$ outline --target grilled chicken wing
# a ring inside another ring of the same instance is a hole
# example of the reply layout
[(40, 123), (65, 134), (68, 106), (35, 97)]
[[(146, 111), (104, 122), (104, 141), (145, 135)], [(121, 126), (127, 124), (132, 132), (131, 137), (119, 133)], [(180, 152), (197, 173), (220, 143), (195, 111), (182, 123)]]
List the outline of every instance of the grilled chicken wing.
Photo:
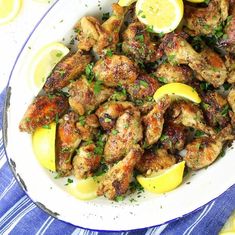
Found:
[(103, 59), (98, 60), (93, 69), (94, 72), (97, 79), (103, 82), (106, 86), (110, 87), (114, 87), (118, 85), (125, 85), (123, 86), (133, 83), (136, 79), (138, 75), (137, 70), (137, 69), (132, 61), (127, 57), (123, 55), (111, 55), (113, 56), (109, 57), (108, 56)]
[(125, 54), (131, 57), (137, 62), (153, 62), (162, 57), (163, 53), (163, 51), (159, 49), (157, 43), (152, 41), (149, 34), (146, 30), (146, 28), (142, 23), (138, 22), (135, 22), (130, 24), (123, 34), (123, 38), (124, 40), (122, 44), (122, 49)]
[(197, 53), (187, 41), (179, 34), (170, 34), (166, 36), (162, 45), (164, 48), (166, 54), (173, 64), (177, 63), (178, 64), (188, 64), (188, 66), (194, 70), (196, 74), (198, 74), (197, 78), (201, 77), (200, 78), (210, 83), (216, 88), (222, 85), (225, 81), (227, 77), (227, 70), (221, 58), (216, 53), (211, 50), (207, 49), (201, 53)]
[(78, 115), (74, 112), (70, 112), (70, 113), (64, 115), (62, 119), (61, 119), (57, 128), (56, 139), (56, 170), (60, 175), (61, 176), (65, 176), (70, 175), (72, 168), (72, 155), (75, 149), (77, 148), (81, 141), (80, 134), (76, 128), (76, 123), (78, 119)]
[(97, 117), (98, 115), (99, 121), (104, 130), (110, 130), (115, 126), (116, 120), (116, 119), (124, 113), (127, 109), (132, 110), (130, 109), (134, 109), (134, 105), (130, 102), (124, 101), (123, 102), (121, 101), (119, 102), (111, 101), (104, 104), (97, 109), (96, 113)]
[(92, 176), (93, 172), (98, 168), (100, 164), (101, 156), (97, 155), (94, 151), (96, 146), (94, 145), (96, 144), (87, 144), (89, 145), (84, 145), (79, 148), (77, 152), (77, 153), (73, 159), (73, 171), (76, 178), (81, 179), (86, 178), (90, 176)]
[(144, 153), (140, 160), (141, 161), (138, 161), (135, 167), (140, 173), (148, 175), (152, 173), (153, 171), (157, 172), (156, 171), (168, 168), (176, 163), (176, 158), (172, 155), (167, 152), (167, 150), (163, 149), (158, 149), (156, 150), (148, 150), (145, 152)]
[(110, 134), (108, 138), (104, 149), (105, 161), (109, 163), (112, 163), (118, 160), (119, 160), (129, 152), (131, 148), (141, 140), (142, 140), (143, 136), (143, 132), (141, 122), (140, 112), (135, 110), (127, 110), (118, 118), (116, 124), (115, 128)]
[(163, 128), (164, 120), (164, 115), (168, 107), (170, 106), (171, 100), (168, 96), (166, 96), (156, 103), (152, 110), (146, 115), (143, 118), (143, 122), (146, 130), (145, 131), (145, 141), (146, 145), (151, 145), (157, 142), (161, 136)]
[(149, 97), (151, 97), (160, 86), (159, 82), (157, 80), (150, 76), (142, 73), (143, 74), (139, 74), (137, 78), (134, 82), (135, 83), (130, 84), (127, 86), (127, 90), (133, 100), (138, 99), (143, 100)]
[(120, 161), (111, 168), (106, 174), (104, 178), (100, 183), (98, 187), (97, 194), (99, 196), (103, 195), (108, 198), (112, 200), (116, 198), (116, 196), (122, 195), (126, 193), (128, 189), (130, 183), (132, 179), (133, 174), (133, 170), (136, 164), (140, 159), (143, 152), (139, 145), (133, 145), (123, 160)]
[(69, 103), (71, 107), (73, 110), (81, 115), (90, 111), (92, 111), (96, 108), (103, 102), (109, 98), (112, 94), (113, 93), (113, 89), (109, 88), (104, 87), (106, 86), (100, 85), (99, 87), (100, 91), (95, 91), (95, 82), (93, 82), (89, 83), (84, 75), (80, 79), (73, 82), (69, 85), (69, 92), (70, 96), (69, 99)]
[(207, 92), (207, 94), (203, 97), (203, 101), (202, 108), (205, 119), (208, 124), (213, 127), (218, 127), (218, 126), (223, 128), (228, 125), (228, 124), (230, 120), (228, 114), (229, 107), (227, 101), (217, 92)]
[(229, 125), (226, 127), (219, 133), (215, 136), (211, 137), (203, 137), (197, 138), (190, 143), (186, 146), (186, 150), (187, 152), (185, 157), (184, 158), (188, 167), (192, 168), (193, 170), (197, 170), (207, 166), (214, 162), (219, 155), (222, 150), (224, 142), (231, 140), (234, 140), (234, 135), (232, 134), (232, 130), (231, 125)]
[(36, 128), (52, 123), (55, 119), (60, 117), (68, 110), (69, 106), (68, 102), (66, 97), (60, 94), (56, 94), (52, 95), (48, 94), (49, 95), (41, 95), (36, 97), (25, 113), (19, 125), (20, 132), (21, 131), (22, 131), (30, 133), (34, 132)]
[(74, 54), (66, 56), (65, 58), (56, 65), (52, 72), (47, 79), (44, 85), (43, 89), (47, 92), (51, 92), (62, 89), (70, 83), (70, 81), (74, 79), (84, 71), (86, 67), (90, 62), (91, 61), (91, 57), (92, 56), (83, 54), (79, 51)]
[(214, 30), (219, 27), (222, 22), (225, 21), (228, 15), (228, 10), (229, 4), (228, 0), (211, 0), (207, 8), (200, 8), (189, 5), (185, 5), (184, 13), (185, 25), (188, 28), (187, 32), (194, 36), (197, 35), (202, 35), (200, 34), (208, 35), (213, 34)]
[(214, 134), (214, 130), (210, 127), (209, 127), (205, 124), (202, 111), (195, 104), (184, 101), (181, 101), (174, 103), (170, 110), (172, 111), (171, 116), (174, 122), (177, 123), (181, 123), (185, 126), (188, 127), (192, 127), (196, 129), (206, 133), (207, 134), (212, 135)]
[(112, 4), (113, 13), (109, 19), (102, 24), (95, 18), (90, 16), (86, 16), (81, 19), (76, 28), (79, 32), (78, 37), (79, 42), (78, 47), (81, 50), (89, 51), (93, 47), (94, 52), (101, 56), (104, 52), (104, 49), (110, 49), (115, 50), (117, 44), (119, 40), (119, 32), (124, 20), (125, 14), (127, 12), (126, 8), (121, 7), (117, 4)]

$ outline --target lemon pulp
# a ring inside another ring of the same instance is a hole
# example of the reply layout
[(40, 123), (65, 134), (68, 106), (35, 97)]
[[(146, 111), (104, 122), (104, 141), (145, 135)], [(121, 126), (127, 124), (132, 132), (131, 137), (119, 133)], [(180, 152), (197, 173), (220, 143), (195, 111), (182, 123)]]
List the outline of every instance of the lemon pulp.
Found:
[(49, 125), (44, 128), (44, 127), (37, 128), (33, 134), (32, 139), (33, 149), (37, 159), (42, 166), (50, 170), (54, 171), (56, 170), (55, 161), (55, 147), (56, 127), (56, 123), (54, 122)]
[(129, 6), (133, 3), (137, 1), (138, 0), (119, 0), (118, 4), (123, 7), (125, 6)]
[(167, 169), (153, 173), (149, 176), (138, 175), (137, 178), (138, 182), (143, 186), (143, 188), (151, 192), (158, 193), (164, 193), (170, 191), (174, 189), (182, 183), (184, 170), (185, 165), (185, 161), (181, 161), (183, 162), (178, 163)]

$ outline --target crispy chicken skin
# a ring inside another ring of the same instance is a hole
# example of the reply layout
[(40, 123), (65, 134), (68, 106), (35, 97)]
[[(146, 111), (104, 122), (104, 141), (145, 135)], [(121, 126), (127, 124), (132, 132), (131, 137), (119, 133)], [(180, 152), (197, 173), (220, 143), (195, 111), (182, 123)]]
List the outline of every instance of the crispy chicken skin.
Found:
[(159, 170), (165, 169), (168, 168), (176, 163), (176, 158), (172, 155), (167, 152), (167, 150), (163, 149), (158, 149), (156, 150), (146, 150), (140, 160), (141, 161), (138, 161), (135, 167), (140, 173), (148, 175)]
[(127, 90), (133, 100), (138, 99), (144, 100), (145, 99), (152, 96), (155, 92), (160, 86), (159, 82), (155, 79), (147, 74), (142, 73), (140, 74), (139, 74), (137, 78), (134, 82), (133, 84), (129, 84), (127, 87)]
[(80, 134), (76, 127), (76, 123), (78, 119), (78, 115), (74, 112), (70, 112), (70, 113), (64, 115), (62, 119), (60, 119), (57, 129), (56, 136), (56, 170), (59, 174), (61, 176), (66, 176), (71, 174), (72, 166), (72, 155), (75, 149), (77, 148), (81, 141)]
[(202, 108), (205, 119), (208, 124), (212, 127), (218, 127), (218, 126), (223, 128), (229, 124), (230, 119), (228, 115), (228, 109), (229, 107), (227, 102), (225, 98), (224, 98), (217, 92), (207, 92), (207, 93), (203, 98)]
[(21, 131), (22, 131), (30, 133), (34, 132), (36, 128), (52, 123), (55, 119), (60, 117), (68, 110), (69, 106), (67, 98), (63, 95), (57, 94), (52, 95), (48, 94), (49, 95), (38, 95), (29, 106), (22, 119), (19, 125), (20, 132)]
[(55, 92), (53, 91), (59, 90), (63, 88), (69, 84), (71, 80), (76, 79), (78, 75), (80, 75), (84, 70), (91, 60), (91, 56), (89, 55), (83, 54), (79, 51), (74, 54), (66, 56), (65, 58), (56, 65), (52, 72), (47, 79), (44, 85), (43, 89), (47, 92)]
[(115, 128), (115, 132), (112, 131), (108, 137), (104, 150), (104, 154), (105, 160), (108, 163), (113, 163), (121, 159), (129, 152), (131, 148), (141, 140), (142, 140), (143, 136), (143, 132), (141, 123), (141, 119), (140, 112), (136, 110), (127, 110), (118, 118), (116, 124)]
[(205, 124), (203, 114), (199, 107), (196, 105), (192, 103), (184, 101), (181, 101), (177, 102), (172, 105), (170, 115), (175, 123), (180, 123), (187, 127), (191, 127), (201, 131), (207, 134), (212, 135), (214, 134), (214, 130), (210, 127)]
[(159, 80), (164, 82), (165, 83), (172, 83), (176, 82), (181, 83), (189, 83), (192, 79), (193, 75), (193, 71), (187, 66), (183, 65), (179, 66), (180, 65), (173, 65), (169, 63), (164, 63), (159, 66), (158, 66), (156, 71), (155, 74), (158, 79), (159, 77)]
[(127, 191), (133, 175), (133, 170), (136, 164), (140, 159), (143, 152), (139, 145), (133, 145), (123, 160), (120, 161), (111, 168), (106, 174), (104, 178), (100, 183), (98, 187), (97, 193), (98, 197), (103, 195), (109, 199), (114, 200), (117, 196), (125, 194)]
[(226, 66), (229, 74), (228, 75), (227, 82), (233, 84), (235, 83), (235, 53), (234, 55), (230, 54), (226, 56)]
[(156, 103), (152, 110), (146, 115), (143, 118), (143, 123), (145, 127), (145, 144), (147, 145), (151, 145), (157, 142), (161, 136), (163, 128), (164, 120), (164, 115), (167, 109), (170, 105), (171, 101), (170, 97), (166, 96), (167, 97), (164, 97)]
[(137, 79), (138, 73), (137, 69), (133, 62), (127, 57), (123, 55), (112, 55), (111, 57), (107, 56), (103, 59), (98, 60), (95, 65), (93, 69), (94, 72), (97, 79), (103, 82), (106, 86), (110, 87), (114, 87), (118, 85), (126, 85), (131, 84)]
[(95, 170), (99, 167), (101, 158), (102, 157), (94, 153), (95, 147), (96, 147), (95, 144), (87, 144), (89, 145), (84, 145), (79, 148), (77, 152), (77, 153), (73, 159), (73, 170), (74, 174), (77, 179), (83, 179), (92, 176), (94, 171)]
[(214, 30), (227, 18), (228, 14), (228, 10), (229, 4), (228, 0), (211, 0), (209, 3), (208, 7), (202, 8), (197, 7), (186, 4), (185, 5), (184, 15), (185, 25), (187, 28), (187, 32), (192, 35), (202, 35), (200, 34), (208, 35), (213, 34)]
[(103, 128), (105, 130), (110, 130), (115, 126), (116, 120), (119, 116), (120, 116), (128, 109), (134, 109), (134, 107), (133, 103), (126, 101), (109, 101), (111, 102), (107, 102), (102, 105), (97, 109), (96, 114), (98, 116), (100, 124)]
[(105, 87), (106, 86), (101, 85), (101, 90), (97, 93), (94, 92), (95, 82), (93, 82), (89, 83), (84, 75), (80, 79), (73, 82), (69, 85), (69, 95), (70, 95), (69, 99), (69, 103), (72, 109), (73, 110), (81, 115), (83, 115), (86, 113), (95, 109), (102, 103), (108, 99), (112, 94), (113, 93), (113, 89)]
[(229, 112), (230, 118), (231, 118), (232, 126), (235, 127), (235, 88), (232, 88), (229, 93), (227, 99), (229, 104), (232, 109), (233, 110)]
[(152, 41), (150, 37), (150, 35), (146, 30), (146, 26), (139, 22), (135, 22), (130, 24), (123, 34), (123, 38), (124, 40), (122, 44), (122, 48), (123, 52), (137, 62), (153, 62), (162, 57), (163, 53), (163, 51), (159, 49), (157, 43)]
[(222, 150), (224, 142), (231, 140), (234, 140), (234, 135), (232, 134), (232, 130), (231, 125), (229, 125), (226, 127), (219, 133), (215, 136), (211, 137), (202, 137), (194, 139), (193, 141), (186, 146), (186, 150), (187, 152), (185, 157), (184, 158), (188, 167), (194, 170), (198, 170), (209, 165), (214, 162), (219, 155)]
[(92, 47), (96, 54), (101, 55), (108, 49), (115, 50), (116, 46), (119, 41), (119, 33), (120, 29), (123, 24), (124, 19), (127, 9), (122, 7), (117, 4), (112, 4), (113, 13), (109, 19), (102, 24), (95, 18), (91, 16), (87, 16), (83, 17), (75, 27), (79, 33), (78, 34), (78, 38), (79, 42), (78, 47), (81, 50), (89, 51)]

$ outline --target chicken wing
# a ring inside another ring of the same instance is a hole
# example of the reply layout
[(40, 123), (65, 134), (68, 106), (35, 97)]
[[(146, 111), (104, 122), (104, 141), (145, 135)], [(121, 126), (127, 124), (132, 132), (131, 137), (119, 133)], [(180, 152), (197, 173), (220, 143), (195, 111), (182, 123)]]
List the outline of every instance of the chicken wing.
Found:
[(73, 159), (73, 172), (75, 176), (77, 179), (81, 179), (86, 178), (92, 176), (93, 172), (98, 168), (100, 164), (101, 156), (95, 154), (95, 144), (91, 143), (93, 144), (84, 145), (80, 147), (77, 151), (77, 153)]
[(133, 62), (127, 57), (123, 55), (113, 55), (110, 57), (108, 56), (103, 59), (98, 60), (95, 65), (93, 69), (94, 72), (97, 79), (103, 82), (106, 86), (111, 87), (115, 87), (118, 85), (124, 85), (124, 86), (132, 83), (137, 79), (138, 73), (137, 69)]
[(90, 63), (91, 59), (90, 55), (83, 54), (79, 51), (74, 54), (66, 56), (65, 58), (56, 65), (52, 72), (47, 79), (44, 85), (43, 89), (47, 92), (54, 92), (52, 91), (60, 90), (69, 84), (71, 80), (75, 79), (79, 75), (85, 70), (86, 66)]
[(97, 193), (98, 197), (103, 195), (109, 199), (113, 200), (114, 199), (118, 196), (125, 194), (127, 191), (133, 175), (133, 170), (136, 164), (140, 159), (143, 152), (139, 145), (133, 145), (123, 160), (120, 161), (111, 168), (106, 174), (104, 178), (100, 183), (98, 187)]
[(146, 28), (142, 23), (138, 22), (135, 22), (130, 24), (123, 34), (123, 38), (124, 40), (122, 44), (122, 49), (125, 54), (131, 57), (137, 62), (145, 63), (148, 62), (153, 62), (162, 57), (163, 53), (163, 51), (159, 49), (157, 43), (152, 41), (149, 34), (146, 30)]
[(20, 132), (21, 131), (22, 131), (30, 133), (34, 132), (36, 128), (52, 123), (55, 119), (60, 117), (68, 110), (69, 106), (67, 98), (63, 95), (59, 94), (49, 94), (47, 95), (40, 95), (35, 98), (32, 103), (28, 108), (23, 117), (19, 125)]
[(226, 66), (229, 74), (228, 75), (227, 82), (231, 83), (231, 84), (235, 83), (235, 55), (230, 54), (226, 56)]
[(167, 152), (167, 150), (163, 149), (158, 149), (156, 150), (149, 150), (145, 151), (143, 155), (140, 160), (141, 161), (138, 161), (135, 167), (140, 173), (144, 174), (149, 175), (153, 172), (168, 168), (176, 163), (176, 158), (172, 155)]
[(116, 125), (108, 137), (104, 150), (105, 161), (108, 163), (112, 163), (117, 161), (119, 160), (129, 152), (131, 148), (141, 140), (142, 140), (143, 136), (143, 132), (141, 123), (141, 119), (140, 112), (135, 110), (126, 110), (117, 120)]
[(194, 170), (198, 170), (209, 165), (214, 162), (219, 155), (222, 150), (223, 146), (223, 145), (226, 141), (233, 140), (235, 136), (232, 134), (232, 130), (231, 125), (226, 126), (221, 132), (216, 135), (212, 137), (202, 137), (194, 139), (193, 142), (189, 143), (186, 147), (186, 151), (187, 151), (186, 155), (184, 158), (188, 167), (192, 168)]
[(80, 79), (73, 82), (69, 85), (69, 103), (71, 107), (73, 110), (81, 115), (90, 111), (92, 111), (97, 108), (100, 104), (106, 100), (112, 95), (114, 89), (108, 88), (100, 84), (97, 91), (96, 82), (88, 82), (88, 81), (84, 75)]
[(161, 136), (163, 128), (164, 120), (164, 115), (167, 109), (170, 105), (171, 104), (171, 100), (170, 97), (166, 96), (157, 102), (153, 108), (148, 114), (143, 117), (143, 123), (145, 127), (145, 144), (148, 145), (146, 146), (151, 145), (157, 142)]

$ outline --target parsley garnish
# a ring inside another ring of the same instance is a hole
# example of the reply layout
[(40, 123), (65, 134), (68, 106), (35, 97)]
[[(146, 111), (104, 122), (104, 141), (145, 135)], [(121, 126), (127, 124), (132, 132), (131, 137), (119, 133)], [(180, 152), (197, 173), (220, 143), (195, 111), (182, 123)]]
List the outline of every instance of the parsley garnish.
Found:
[(85, 69), (86, 76), (89, 83), (91, 83), (93, 80), (95, 76), (93, 70), (94, 63), (91, 63), (87, 65)]
[(79, 123), (83, 126), (84, 126), (86, 122), (85, 121), (85, 116), (80, 116), (78, 120), (79, 120)]
[(94, 85), (94, 91), (95, 95), (98, 95), (100, 93), (102, 86), (102, 81), (98, 80), (97, 80)]
[(139, 82), (141, 86), (142, 86), (146, 88), (148, 88), (149, 85), (146, 81), (140, 80), (140, 82)]
[(110, 132), (114, 135), (116, 135), (120, 132), (119, 131), (114, 129), (115, 130), (113, 130)]
[(67, 182), (65, 185), (66, 186), (74, 182), (73, 181), (73, 180), (69, 178), (68, 177)]
[(107, 13), (103, 13), (102, 18), (103, 21), (106, 21), (108, 18), (109, 20), (110, 14), (108, 11)]

